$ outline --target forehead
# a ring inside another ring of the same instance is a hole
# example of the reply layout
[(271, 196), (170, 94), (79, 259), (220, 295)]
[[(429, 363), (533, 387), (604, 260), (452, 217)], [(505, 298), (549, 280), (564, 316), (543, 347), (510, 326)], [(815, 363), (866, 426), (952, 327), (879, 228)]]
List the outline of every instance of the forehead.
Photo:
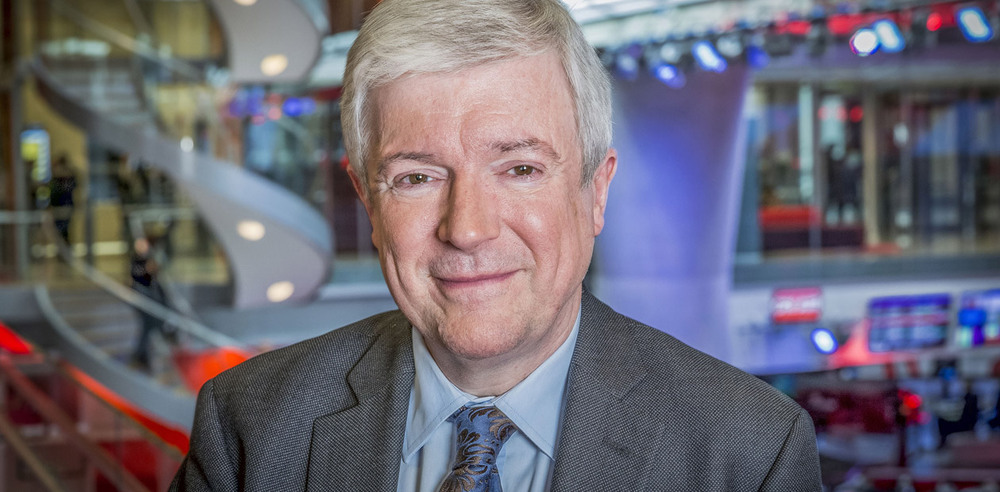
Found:
[(376, 155), (408, 150), (407, 146), (418, 146), (449, 139), (466, 146), (478, 142), (488, 146), (495, 139), (513, 140), (531, 138), (546, 141), (555, 147), (578, 146), (574, 103), (569, 83), (558, 57), (553, 51), (537, 55), (511, 58), (446, 73), (411, 74), (377, 88), (372, 94), (375, 128), (372, 142)]

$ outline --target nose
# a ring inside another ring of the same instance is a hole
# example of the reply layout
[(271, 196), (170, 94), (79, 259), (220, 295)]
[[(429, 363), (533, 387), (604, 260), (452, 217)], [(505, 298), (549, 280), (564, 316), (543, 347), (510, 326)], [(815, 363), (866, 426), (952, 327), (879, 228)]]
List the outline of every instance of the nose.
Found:
[(471, 250), (483, 243), (499, 236), (500, 228), (496, 207), (496, 202), (487, 191), (473, 179), (455, 177), (451, 183), (446, 209), (438, 229), (439, 240), (449, 243), (460, 250)]

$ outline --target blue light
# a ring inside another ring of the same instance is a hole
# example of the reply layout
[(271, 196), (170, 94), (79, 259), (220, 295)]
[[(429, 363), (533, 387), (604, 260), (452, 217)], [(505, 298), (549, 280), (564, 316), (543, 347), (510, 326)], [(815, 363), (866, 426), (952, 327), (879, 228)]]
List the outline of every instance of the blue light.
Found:
[(964, 36), (971, 42), (982, 42), (989, 41), (993, 36), (993, 30), (983, 11), (978, 7), (967, 7), (958, 10), (956, 13), (956, 20)]
[(728, 65), (724, 58), (722, 58), (710, 42), (704, 40), (696, 42), (693, 46), (692, 53), (696, 61), (702, 69), (715, 72), (721, 72), (725, 71)]
[(850, 40), (850, 45), (853, 52), (858, 55), (863, 57), (868, 56), (877, 52), (880, 46), (879, 38), (875, 31), (869, 28), (862, 28), (853, 35)]
[(300, 99), (292, 97), (285, 100), (282, 106), (283, 113), (290, 117), (296, 117), (302, 115), (302, 104)]
[(829, 329), (823, 328), (816, 328), (811, 333), (811, 340), (817, 350), (818, 351), (823, 354), (831, 354), (837, 350), (839, 345), (833, 333)]
[(902, 51), (906, 45), (905, 41), (895, 21), (883, 19), (875, 22), (872, 27), (876, 34), (882, 50), (889, 53), (894, 53)]
[(636, 79), (638, 75), (639, 67), (638, 61), (635, 57), (628, 53), (623, 52), (617, 55), (615, 59), (615, 71), (620, 77), (631, 81)]
[(653, 72), (655, 77), (668, 86), (677, 89), (684, 87), (686, 83), (686, 78), (683, 72), (676, 66), (668, 64), (662, 64), (654, 68)]
[(766, 67), (769, 63), (770, 59), (768, 54), (761, 46), (752, 45), (748, 47), (745, 55), (750, 66), (754, 68), (759, 69)]
[(289, 97), (282, 103), (282, 110), (285, 115), (291, 117), (295, 117), (307, 115), (313, 113), (315, 110), (316, 105), (314, 100), (307, 97), (300, 98), (296, 97)]

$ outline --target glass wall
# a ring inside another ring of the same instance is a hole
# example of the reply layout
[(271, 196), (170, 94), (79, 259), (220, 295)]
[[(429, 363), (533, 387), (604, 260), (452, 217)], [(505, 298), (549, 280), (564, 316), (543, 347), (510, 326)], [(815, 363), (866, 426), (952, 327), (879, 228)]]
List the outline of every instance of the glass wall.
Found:
[(766, 263), (773, 259), (842, 255), (883, 257), (905, 255), (962, 256), (1000, 253), (1000, 89), (1000, 85), (896, 86), (844, 82), (825, 84), (760, 83), (753, 88), (748, 111), (749, 137), (746, 194), (755, 197), (754, 210), (743, 210), (742, 232), (740, 258), (743, 264)]

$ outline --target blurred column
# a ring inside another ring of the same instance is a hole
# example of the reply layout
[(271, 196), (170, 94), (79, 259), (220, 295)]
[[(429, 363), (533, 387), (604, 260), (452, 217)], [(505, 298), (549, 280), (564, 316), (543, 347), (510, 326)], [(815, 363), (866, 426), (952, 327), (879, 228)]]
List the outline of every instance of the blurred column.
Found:
[(809, 205), (817, 212), (810, 218), (809, 233), (809, 247), (812, 253), (821, 250), (821, 229), (823, 217), (822, 194), (821, 179), (822, 171), (825, 167), (818, 165), (817, 132), (815, 115), (817, 106), (817, 99), (815, 86), (804, 83), (799, 86), (798, 96), (799, 168), (799, 187), (802, 203)]
[[(20, 69), (20, 56), (22, 31), (20, 22), (21, 16), (18, 0), (0, 0), (0, 22), (2, 26), (3, 38), (0, 42), (0, 72), (6, 75), (0, 83), (0, 139), (0, 160), (3, 164), (4, 188), (0, 193), (5, 197), (1, 208), (20, 212), (28, 210), (27, 197), (27, 175), (20, 153), (20, 134), (22, 122), (22, 97), (23, 75)], [(4, 234), (0, 248), (3, 256), (0, 260), (0, 265), (13, 265), (18, 278), (23, 278), (26, 273), (28, 265), (28, 243), (27, 224), (19, 223), (8, 226), (8, 231), (13, 230), (13, 235)]]
[(862, 192), (862, 204), (865, 233), (865, 246), (876, 245), (882, 243), (881, 234), (882, 229), (879, 218), (879, 172), (878, 168), (879, 150), (878, 127), (876, 117), (878, 109), (877, 95), (872, 88), (866, 87), (863, 92), (862, 103), (864, 117), (862, 121), (862, 145), (863, 163)]
[(672, 89), (644, 74), (634, 81), (615, 80), (615, 145), (619, 153), (619, 168), (610, 195), (605, 229), (598, 241), (592, 286), (598, 296), (617, 310), (671, 334), (694, 347), (727, 360), (729, 349), (727, 305), (732, 279), (732, 267), (745, 149), (745, 131), (741, 116), (750, 73), (742, 66), (735, 66), (721, 74), (701, 72), (690, 73), (685, 89)]

